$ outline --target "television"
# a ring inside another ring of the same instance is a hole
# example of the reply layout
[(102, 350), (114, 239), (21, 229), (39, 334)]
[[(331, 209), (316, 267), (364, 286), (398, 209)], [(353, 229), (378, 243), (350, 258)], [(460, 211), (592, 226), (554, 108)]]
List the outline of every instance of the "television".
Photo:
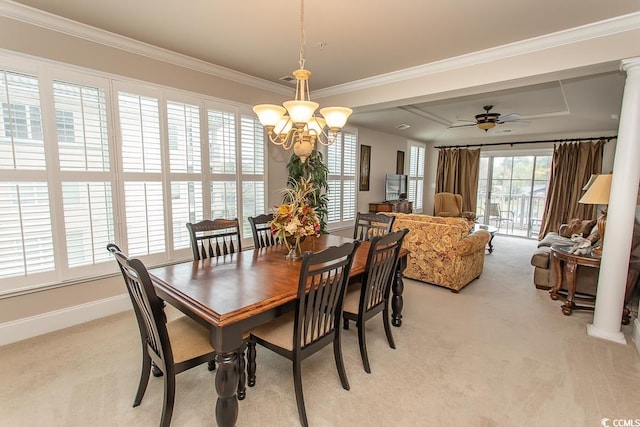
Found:
[(407, 187), (407, 175), (397, 174), (386, 174), (385, 191), (385, 201), (394, 201), (404, 199), (406, 199)]

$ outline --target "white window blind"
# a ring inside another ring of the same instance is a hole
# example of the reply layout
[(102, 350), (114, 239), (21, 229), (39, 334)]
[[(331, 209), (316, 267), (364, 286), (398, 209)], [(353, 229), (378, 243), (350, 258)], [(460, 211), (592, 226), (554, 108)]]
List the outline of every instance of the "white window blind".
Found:
[(162, 168), (161, 157), (160, 124), (159, 102), (156, 98), (123, 92), (118, 92), (121, 139), (122, 163), (124, 171), (124, 192), (126, 228), (129, 256), (140, 256), (166, 252), (165, 235), (164, 199), (161, 172)]
[(0, 102), (2, 106), (2, 132), (0, 132), (0, 168), (22, 170), (45, 170), (45, 157), (39, 89), (39, 85), (37, 77), (15, 72), (0, 69)]
[(201, 173), (201, 154), (200, 121), (200, 115), (198, 106), (174, 102), (167, 102), (167, 109), (168, 132), (169, 142), (169, 151), (170, 171), (173, 173), (179, 172), (188, 173)]
[(190, 249), (190, 239), (186, 224), (200, 221), (204, 218), (203, 207), (202, 166), (202, 150), (200, 126), (200, 109), (198, 105), (173, 101), (167, 101), (168, 145), (170, 170), (169, 177), (171, 188), (171, 216), (173, 240), (173, 249)]
[(49, 203), (48, 186), (46, 182), (1, 182), (0, 190), (0, 278), (7, 278), (32, 274), (55, 269), (51, 221), (51, 213)]
[(91, 171), (108, 171), (110, 155), (108, 141), (106, 101), (104, 89), (63, 82), (56, 81), (53, 85), (54, 102), (60, 164), (61, 170)]
[[(263, 129), (248, 106), (239, 106), (197, 95), (101, 74), (0, 53), (0, 295), (7, 295), (114, 272), (118, 270), (106, 248), (108, 242), (115, 242), (131, 256), (141, 257), (148, 266), (184, 259), (191, 255), (189, 238), (185, 224), (207, 218), (244, 218), (265, 212), (265, 150)], [(248, 223), (243, 219), (244, 238), (251, 239)]]
[(124, 172), (161, 172), (161, 152), (159, 111), (158, 100), (150, 97), (121, 92), (118, 97), (119, 103), (122, 161)]
[(164, 206), (162, 186), (161, 182), (125, 182), (125, 199), (128, 248), (130, 256), (138, 256), (165, 252), (164, 216), (163, 211)]
[[(55, 256), (49, 192), (49, 185), (47, 181), (39, 82), (36, 76), (8, 70), (0, 68), (0, 103), (2, 107), (0, 123), (0, 209), (0, 278), (9, 280), (1, 280), (0, 291), (11, 290), (17, 282), (31, 284), (22, 280), (30, 276), (55, 271)], [(52, 276), (46, 275), (46, 280), (50, 280)]]
[(113, 207), (113, 195), (110, 171), (110, 155), (108, 131), (106, 97), (104, 88), (61, 81), (53, 81), (53, 102), (55, 110), (59, 166), (61, 173), (62, 207), (66, 245), (67, 267), (72, 268), (94, 265), (111, 261), (109, 255), (105, 250), (106, 245), (115, 239), (115, 227)]
[(355, 219), (355, 215), (357, 207), (356, 192), (356, 167), (357, 159), (356, 155), (357, 143), (357, 133), (345, 130), (337, 135), (336, 141), (328, 147), (327, 156), (328, 178), (328, 210), (327, 223), (329, 228), (338, 228), (352, 225), (351, 221)]
[(416, 213), (422, 213), (423, 209), (424, 189), (424, 170), (426, 146), (420, 143), (410, 142), (409, 147), (409, 156), (408, 197), (411, 202), (413, 202), (413, 211)]
[(107, 261), (111, 259), (105, 248), (108, 243), (114, 240), (115, 228), (113, 213), (112, 191), (110, 182), (62, 182), (62, 189), (66, 242), (69, 267), (89, 265)]
[(236, 117), (234, 112), (208, 109), (208, 118), (209, 154), (211, 179), (210, 183), (211, 217), (231, 219), (238, 217), (238, 202), (236, 169), (237, 171), (236, 146)]
[(250, 224), (247, 219), (250, 216), (255, 216), (266, 213), (265, 204), (265, 155), (264, 128), (254, 116), (242, 115), (240, 118), (241, 173), (240, 177), (242, 184), (242, 233), (244, 237), (252, 237)]

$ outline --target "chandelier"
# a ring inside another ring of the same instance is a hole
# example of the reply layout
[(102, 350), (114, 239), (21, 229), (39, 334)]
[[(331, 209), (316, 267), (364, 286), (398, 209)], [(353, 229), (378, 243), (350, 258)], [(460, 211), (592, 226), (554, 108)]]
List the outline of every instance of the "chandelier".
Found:
[(300, 27), (300, 46), (299, 69), (292, 72), (296, 80), (296, 90), (294, 100), (284, 102), (282, 106), (267, 104), (254, 105), (253, 109), (268, 135), (271, 142), (282, 147), (287, 150), (293, 147), (294, 152), (304, 163), (314, 149), (316, 141), (327, 146), (335, 142), (338, 133), (345, 124), (352, 110), (345, 107), (326, 107), (319, 110), (322, 117), (316, 116), (315, 111), (320, 107), (318, 103), (311, 101), (308, 79), (312, 73), (304, 68), (304, 48), (305, 44), (304, 25), (304, 0), (301, 0)]

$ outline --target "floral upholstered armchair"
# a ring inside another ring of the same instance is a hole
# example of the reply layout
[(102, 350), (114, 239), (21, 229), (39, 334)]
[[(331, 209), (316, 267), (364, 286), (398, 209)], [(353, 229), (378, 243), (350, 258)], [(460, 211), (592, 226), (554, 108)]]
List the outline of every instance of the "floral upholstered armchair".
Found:
[(448, 217), (437, 217), (426, 215), (394, 213), (385, 213), (396, 217), (393, 226), (393, 231), (409, 228), (409, 232), (405, 237), (403, 245), (409, 252), (407, 266), (403, 273), (405, 277), (445, 287), (456, 293), (480, 275), (483, 271), (485, 251), (486, 246), (491, 236), (485, 229), (471, 232), (474, 224), (462, 218)]

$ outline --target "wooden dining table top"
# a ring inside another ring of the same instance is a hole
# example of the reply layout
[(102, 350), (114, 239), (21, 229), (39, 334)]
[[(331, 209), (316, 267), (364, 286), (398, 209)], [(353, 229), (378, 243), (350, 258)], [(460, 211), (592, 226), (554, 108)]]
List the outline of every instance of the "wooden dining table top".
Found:
[[(301, 265), (301, 260), (291, 261), (284, 258), (287, 252), (285, 245), (275, 245), (270, 247), (248, 250), (224, 256), (197, 261), (191, 261), (153, 268), (149, 272), (153, 282), (160, 295), (169, 299), (171, 304), (179, 308), (187, 307), (190, 312), (213, 326), (224, 327), (286, 304), (296, 299)], [(324, 234), (317, 237), (308, 237), (301, 245), (302, 251), (317, 252), (330, 246), (335, 246), (352, 241), (355, 239)], [(350, 277), (354, 277), (364, 274), (370, 242), (363, 242), (358, 249), (351, 268)]]

